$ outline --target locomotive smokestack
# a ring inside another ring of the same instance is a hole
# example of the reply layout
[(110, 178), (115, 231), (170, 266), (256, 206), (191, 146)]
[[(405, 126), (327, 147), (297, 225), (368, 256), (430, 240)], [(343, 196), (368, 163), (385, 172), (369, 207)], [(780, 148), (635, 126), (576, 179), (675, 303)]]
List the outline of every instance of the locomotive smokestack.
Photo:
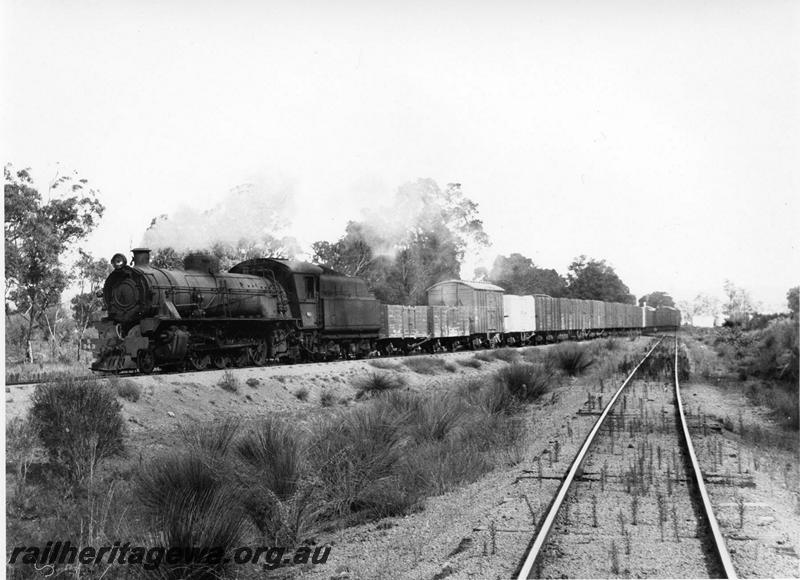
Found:
[(132, 250), (133, 256), (133, 265), (136, 267), (149, 267), (150, 261), (150, 249), (146, 248), (136, 248)]

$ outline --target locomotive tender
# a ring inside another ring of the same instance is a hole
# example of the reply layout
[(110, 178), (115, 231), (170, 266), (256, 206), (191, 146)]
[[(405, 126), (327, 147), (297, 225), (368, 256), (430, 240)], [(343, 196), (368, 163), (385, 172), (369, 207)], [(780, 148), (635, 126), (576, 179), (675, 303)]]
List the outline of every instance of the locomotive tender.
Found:
[(428, 289), (428, 306), (381, 305), (361, 278), (346, 276), (325, 267), (299, 261), (265, 258), (244, 261), (225, 272), (219, 272), (212, 258), (201, 254), (188, 255), (182, 271), (151, 267), (149, 249), (136, 248), (131, 267), (120, 253), (111, 260), (115, 267), (102, 288), (107, 316), (95, 324), (98, 334), (93, 370), (106, 372), (137, 371), (150, 374), (155, 368), (170, 369), (263, 365), (270, 361), (322, 360), (418, 350), (430, 351), (502, 344), (514, 345), (531, 344), (569, 338), (582, 338), (623, 331), (664, 330), (680, 326), (680, 312), (670, 308), (656, 309), (596, 301), (532, 296), (511, 296), (493, 284), (455, 280), (439, 282)]

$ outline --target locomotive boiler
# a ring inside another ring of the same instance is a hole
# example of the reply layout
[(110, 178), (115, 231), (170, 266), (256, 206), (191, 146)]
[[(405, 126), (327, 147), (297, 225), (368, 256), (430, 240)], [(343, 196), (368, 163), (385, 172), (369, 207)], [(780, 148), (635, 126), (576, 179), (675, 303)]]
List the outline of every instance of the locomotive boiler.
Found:
[(187, 365), (198, 370), (213, 365), (221, 369), (231, 363), (259, 365), (289, 349), (288, 339), (297, 322), (291, 313), (286, 292), (274, 279), (260, 276), (218, 272), (211, 257), (196, 254), (186, 257), (184, 270), (173, 270), (151, 267), (149, 249), (133, 249), (133, 263), (130, 267), (117, 257), (114, 270), (107, 279), (102, 290), (108, 316), (96, 325), (99, 335), (96, 360), (92, 369), (104, 371), (138, 370), (148, 374), (157, 366), (164, 368)]

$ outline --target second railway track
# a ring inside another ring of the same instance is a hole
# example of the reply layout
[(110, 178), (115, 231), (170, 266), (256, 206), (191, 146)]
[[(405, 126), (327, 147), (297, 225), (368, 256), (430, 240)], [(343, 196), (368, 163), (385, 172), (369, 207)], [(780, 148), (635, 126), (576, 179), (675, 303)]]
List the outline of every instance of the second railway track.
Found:
[(605, 577), (681, 578), (736, 577), (707, 497), (688, 434), (680, 402), (678, 337), (657, 342), (609, 400), (576, 456), (548, 510), (539, 522), (537, 533), (518, 569), (518, 578)]

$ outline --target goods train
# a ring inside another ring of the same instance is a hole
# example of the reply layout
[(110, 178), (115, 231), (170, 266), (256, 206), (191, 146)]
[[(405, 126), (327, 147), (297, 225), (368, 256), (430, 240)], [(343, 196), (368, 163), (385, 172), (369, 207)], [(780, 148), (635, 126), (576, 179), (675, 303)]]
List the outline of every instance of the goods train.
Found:
[(360, 278), (346, 276), (326, 267), (298, 261), (269, 258), (252, 259), (238, 264), (226, 272), (219, 272), (212, 258), (201, 254), (188, 255), (183, 270), (157, 269), (150, 264), (150, 251), (142, 248), (133, 250), (132, 266), (120, 253), (111, 258), (114, 267), (102, 290), (107, 315), (95, 324), (98, 334), (93, 370), (108, 372), (137, 371), (148, 374), (156, 369), (198, 369), (267, 364), (271, 362), (315, 361), (415, 351), (451, 350), (489, 346), (535, 344), (570, 338), (584, 338), (621, 332), (674, 329), (680, 325), (680, 312), (671, 308), (652, 308), (597, 301), (549, 297), (545, 295), (515, 296), (492, 284), (459, 280), (441, 281), (428, 289), (426, 306), (387, 305), (379, 302)]

